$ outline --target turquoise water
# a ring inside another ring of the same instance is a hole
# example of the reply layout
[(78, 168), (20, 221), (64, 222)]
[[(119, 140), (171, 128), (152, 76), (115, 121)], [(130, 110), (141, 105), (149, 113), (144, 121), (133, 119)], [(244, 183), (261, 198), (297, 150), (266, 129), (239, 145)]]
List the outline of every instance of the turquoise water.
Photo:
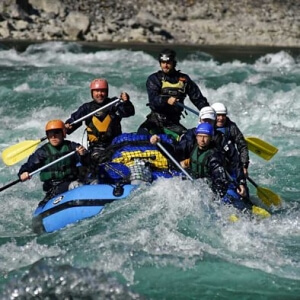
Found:
[[(38, 176), (25, 183), (19, 183), (1, 192), (0, 211), (0, 299), (30, 299), (38, 295), (42, 299), (123, 299), (300, 299), (300, 222), (299, 218), (300, 198), (299, 178), (300, 158), (300, 122), (298, 117), (300, 106), (300, 52), (280, 50), (251, 53), (225, 50), (202, 50), (180, 47), (178, 67), (197, 82), (210, 103), (223, 102), (228, 106), (230, 116), (239, 126), (246, 136), (256, 136), (278, 147), (279, 152), (268, 162), (251, 153), (250, 176), (261, 186), (269, 188), (282, 198), (283, 206), (273, 210), (273, 217), (261, 221), (244, 219), (236, 223), (228, 223), (228, 217), (233, 211), (229, 208), (221, 209), (211, 201), (212, 195), (205, 183), (161, 179), (149, 187), (141, 187), (126, 200), (110, 204), (101, 215), (51, 234), (35, 235), (31, 229), (31, 214), (43, 196)], [(106, 77), (110, 85), (109, 96), (118, 96), (121, 91), (128, 91), (136, 108), (136, 116), (123, 120), (123, 132), (134, 132), (148, 113), (145, 83), (147, 76), (158, 69), (157, 48), (152, 47), (102, 48), (82, 46), (74, 43), (42, 43), (28, 46), (23, 52), (0, 44), (0, 112), (1, 116), (0, 139), (0, 151), (23, 140), (35, 140), (44, 136), (44, 125), (50, 119), (65, 119), (84, 102), (90, 101), (89, 83), (93, 78)], [(0, 161), (1, 186), (14, 180), (22, 162), (9, 167)], [(70, 136), (72, 140), (85, 143), (84, 131), (82, 127)], [(194, 127), (198, 118), (190, 113), (181, 122), (188, 127)], [(185, 104), (194, 108), (188, 99)], [(251, 191), (255, 198), (255, 190), (251, 186)]]

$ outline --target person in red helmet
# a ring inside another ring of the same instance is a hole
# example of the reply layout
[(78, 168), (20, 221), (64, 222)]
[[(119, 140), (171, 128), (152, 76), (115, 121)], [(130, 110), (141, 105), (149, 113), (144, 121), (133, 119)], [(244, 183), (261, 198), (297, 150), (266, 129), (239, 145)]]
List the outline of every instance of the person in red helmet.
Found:
[[(120, 97), (121, 101), (98, 112), (94, 115), (86, 119), (85, 122), (87, 129), (88, 148), (90, 151), (92, 160), (97, 162), (105, 151), (105, 150), (111, 143), (114, 138), (122, 133), (121, 124), (122, 118), (126, 118), (135, 115), (135, 109), (131, 101), (129, 95), (125, 92), (121, 92)], [(117, 99), (117, 97), (110, 98), (108, 97), (109, 87), (107, 80), (101, 78), (99, 79), (94, 79), (90, 84), (91, 96), (93, 100), (80, 106), (77, 111), (71, 114), (70, 118), (66, 120), (65, 125), (67, 129), (67, 134), (70, 134), (82, 125), (82, 121), (72, 126), (70, 124), (79, 119)]]
[(66, 130), (64, 122), (61, 120), (51, 120), (46, 124), (45, 131), (49, 142), (39, 148), (31, 155), (29, 157), (27, 162), (21, 166), (18, 175), (21, 181), (25, 181), (30, 179), (30, 173), (54, 161), (70, 152), (76, 150), (75, 154), (56, 163), (40, 172), (40, 179), (43, 183), (43, 189), (46, 193), (44, 200), (41, 202), (45, 202), (54, 196), (81, 185), (79, 179), (79, 169), (76, 164), (80, 163), (86, 166), (89, 162), (89, 156), (87, 155), (87, 151), (82, 145), (65, 139), (66, 135)]

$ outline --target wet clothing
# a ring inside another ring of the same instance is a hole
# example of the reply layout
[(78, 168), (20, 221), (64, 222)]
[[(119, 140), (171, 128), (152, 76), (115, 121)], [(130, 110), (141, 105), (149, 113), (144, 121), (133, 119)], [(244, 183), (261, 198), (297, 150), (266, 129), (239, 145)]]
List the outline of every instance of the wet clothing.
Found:
[[(40, 172), (40, 179), (43, 183), (43, 189), (46, 193), (45, 201), (48, 200), (56, 195), (68, 191), (70, 183), (78, 179), (79, 177), (79, 169), (77, 166), (78, 162), (84, 165), (88, 164), (89, 160), (88, 155), (81, 156), (76, 152), (75, 154), (64, 159)], [(52, 146), (49, 142), (38, 149), (31, 155), (29, 157), (27, 162), (22, 165), (18, 173), (19, 178), (22, 173), (26, 172), (30, 173), (73, 151), (81, 144), (65, 140), (59, 147)]]
[(231, 141), (236, 147), (238, 151), (240, 159), (242, 166), (243, 167), (247, 169), (249, 164), (249, 153), (246, 141), (243, 135), (236, 124), (227, 117), (224, 127), (216, 127), (215, 129), (223, 134), (223, 138), (227, 143)]
[(190, 163), (190, 168), (193, 178), (206, 178), (213, 191), (222, 198), (222, 201), (227, 204), (231, 204), (241, 210), (251, 208), (251, 203), (246, 199), (242, 199), (240, 195), (236, 192), (237, 184), (229, 178), (225, 170), (224, 165), (225, 158), (223, 153), (212, 140), (207, 149), (199, 149), (195, 136), (193, 139), (186, 138), (179, 141), (179, 143), (173, 145), (172, 149), (168, 148), (174, 153), (174, 157), (179, 161), (189, 159)]
[[(89, 149), (94, 148), (104, 149), (111, 144), (112, 139), (122, 133), (121, 126), (121, 119), (135, 115), (135, 110), (133, 104), (129, 101), (121, 101), (105, 109), (100, 111), (93, 116), (90, 117), (85, 120), (85, 123), (87, 127), (87, 132), (89, 145), (88, 147)], [(79, 107), (77, 111), (73, 113), (69, 119), (65, 122), (70, 124), (75, 121), (104, 106), (117, 99), (116, 97), (112, 98), (106, 98), (103, 103), (99, 104), (97, 102), (93, 101), (86, 103)], [(72, 129), (67, 129), (67, 134), (70, 134), (82, 125), (82, 122), (72, 125)]]
[(169, 105), (167, 102), (170, 97), (174, 97), (178, 99), (180, 103), (184, 103), (185, 96), (188, 96), (193, 104), (200, 110), (201, 108), (209, 105), (206, 98), (202, 94), (196, 83), (191, 80), (189, 76), (174, 69), (169, 75), (161, 71), (154, 73), (148, 77), (146, 84), (149, 102), (148, 104), (152, 112), (147, 116), (147, 120), (139, 126), (138, 133), (144, 134), (163, 133), (162, 127), (165, 127), (179, 134), (181, 134), (186, 131), (186, 128), (180, 124), (180, 120), (183, 110), (183, 108), (177, 105)]
[[(216, 130), (212, 139), (212, 140), (216, 146), (223, 154), (224, 159), (223, 164), (225, 169), (229, 174), (233, 178), (237, 181), (238, 184), (246, 185), (246, 179), (243, 170), (238, 151), (235, 146), (231, 141), (226, 139), (222, 133)], [(196, 127), (191, 129), (188, 129), (186, 133), (180, 137), (180, 140), (188, 140), (192, 142), (196, 139), (195, 131)]]

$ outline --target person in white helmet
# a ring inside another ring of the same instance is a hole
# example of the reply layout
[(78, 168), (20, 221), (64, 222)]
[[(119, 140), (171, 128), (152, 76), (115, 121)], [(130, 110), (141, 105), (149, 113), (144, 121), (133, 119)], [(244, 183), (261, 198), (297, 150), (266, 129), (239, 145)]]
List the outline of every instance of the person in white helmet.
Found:
[[(215, 130), (213, 135), (212, 140), (218, 148), (223, 154), (224, 158), (224, 167), (227, 172), (227, 175), (240, 186), (242, 190), (242, 194), (246, 194), (246, 198), (248, 198), (248, 191), (246, 183), (246, 180), (240, 160), (239, 154), (237, 150), (232, 142), (227, 140), (221, 132)], [(199, 123), (208, 123), (216, 128), (216, 121), (217, 115), (214, 109), (210, 106), (201, 108), (199, 115)], [(186, 133), (180, 137), (180, 141), (186, 140), (187, 144), (190, 141), (195, 139), (195, 128), (190, 128), (192, 129), (188, 129)]]
[(227, 107), (222, 103), (218, 102), (211, 105), (211, 107), (215, 110), (217, 115), (216, 120), (216, 124), (215, 126), (216, 130), (222, 133), (224, 138), (227, 142), (231, 141), (236, 147), (239, 153), (240, 160), (243, 168), (243, 171), (246, 177), (248, 176), (249, 157), (249, 153), (246, 141), (242, 133), (236, 124), (227, 116), (228, 112)]

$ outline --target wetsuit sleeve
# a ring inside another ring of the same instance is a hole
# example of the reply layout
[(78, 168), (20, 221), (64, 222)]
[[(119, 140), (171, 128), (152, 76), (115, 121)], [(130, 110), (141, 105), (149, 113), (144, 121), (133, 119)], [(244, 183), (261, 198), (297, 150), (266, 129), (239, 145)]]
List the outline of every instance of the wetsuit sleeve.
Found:
[(44, 163), (47, 157), (47, 153), (46, 152), (43, 148), (39, 148), (31, 155), (29, 157), (26, 163), (22, 165), (18, 173), (19, 178), (21, 174), (25, 172), (31, 173), (32, 172), (44, 166)]
[(187, 94), (189, 97), (192, 103), (200, 110), (204, 107), (207, 106), (209, 106), (209, 104), (206, 97), (204, 97), (200, 90), (200, 89), (196, 83), (190, 79), (190, 77), (186, 75), (187, 79)]
[[(70, 124), (79, 119), (85, 116), (91, 112), (90, 104), (91, 102), (90, 103), (86, 103), (79, 107), (78, 110), (71, 114), (70, 118), (64, 122)], [(82, 122), (79, 122), (79, 123), (72, 125), (72, 129), (67, 129), (67, 134), (70, 134), (79, 128), (82, 124)]]
[[(90, 162), (91, 164), (90, 151), (89, 153), (88, 149), (84, 155), (79, 155), (77, 151), (74, 155), (75, 159), (75, 164), (80, 163), (84, 166), (89, 166)], [(71, 147), (72, 151), (76, 151), (76, 148), (80, 146), (81, 144), (75, 142), (71, 142)]]
[(243, 167), (248, 168), (249, 162), (249, 153), (246, 141), (242, 133), (239, 129), (237, 125), (233, 122), (231, 122), (230, 130), (230, 134), (233, 139), (233, 141), (237, 146), (237, 148), (239, 152), (241, 162), (243, 166)]
[[(116, 104), (112, 107), (112, 111), (121, 118), (125, 118), (136, 115), (135, 114), (135, 109), (133, 103), (129, 100), (127, 101), (121, 101)], [(110, 99), (113, 101), (117, 99), (117, 97)]]
[(224, 159), (223, 155), (219, 152), (215, 151), (207, 160), (208, 167), (209, 173), (209, 175), (212, 181), (212, 190), (218, 194), (222, 197), (226, 194), (229, 185), (229, 181), (226, 175), (225, 168), (224, 170), (223, 163)]

